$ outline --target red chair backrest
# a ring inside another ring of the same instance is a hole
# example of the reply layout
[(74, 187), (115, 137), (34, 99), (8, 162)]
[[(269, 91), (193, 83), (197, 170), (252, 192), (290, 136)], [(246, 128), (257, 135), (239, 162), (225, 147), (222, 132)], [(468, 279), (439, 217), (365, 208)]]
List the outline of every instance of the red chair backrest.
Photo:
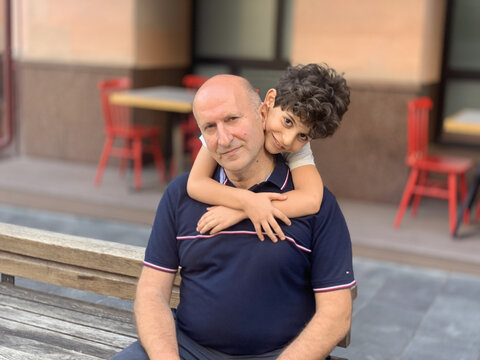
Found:
[(431, 99), (427, 97), (422, 97), (408, 101), (408, 146), (407, 159), (410, 161), (414, 161), (422, 158), (426, 156), (428, 152), (429, 132), (429, 113), (433, 106), (433, 103)]
[[(198, 90), (208, 79), (206, 76), (192, 74), (188, 74), (183, 77), (182, 81), (182, 85), (187, 88), (190, 89)], [(191, 112), (188, 117), (187, 122), (183, 126), (183, 130), (185, 134), (193, 135), (194, 134), (200, 133), (196, 120)]]
[(190, 74), (188, 74), (183, 77), (182, 81), (182, 85), (187, 88), (196, 90), (208, 80), (208, 78), (204, 76), (200, 75)]
[(116, 129), (125, 129), (130, 127), (130, 107), (113, 104), (109, 101), (109, 97), (112, 92), (131, 89), (131, 80), (125, 77), (112, 79), (103, 80), (98, 83), (98, 85), (105, 124), (105, 129), (108, 134)]

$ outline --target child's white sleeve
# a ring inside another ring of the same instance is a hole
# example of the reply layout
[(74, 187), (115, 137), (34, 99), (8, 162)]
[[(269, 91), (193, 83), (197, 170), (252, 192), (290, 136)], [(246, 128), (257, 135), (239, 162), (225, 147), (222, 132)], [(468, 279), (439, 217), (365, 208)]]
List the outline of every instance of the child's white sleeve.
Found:
[(315, 165), (315, 163), (311, 148), (309, 143), (308, 143), (299, 150), (300, 151), (287, 153), (282, 153), (287, 163), (288, 167), (292, 170), (298, 167), (306, 165)]
[(206, 147), (206, 143), (204, 139), (203, 135), (200, 135), (199, 139), (204, 147)]

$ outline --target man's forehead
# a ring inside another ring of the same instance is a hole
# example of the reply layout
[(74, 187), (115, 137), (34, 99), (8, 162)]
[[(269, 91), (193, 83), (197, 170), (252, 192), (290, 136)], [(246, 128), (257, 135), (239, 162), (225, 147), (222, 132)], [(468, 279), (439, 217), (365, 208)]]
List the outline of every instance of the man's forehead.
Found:
[(221, 92), (205, 92), (202, 96), (198, 98), (194, 105), (194, 111), (201, 113), (224, 113), (235, 114), (247, 110), (250, 104), (245, 101), (245, 96), (242, 96), (242, 94), (235, 93)]

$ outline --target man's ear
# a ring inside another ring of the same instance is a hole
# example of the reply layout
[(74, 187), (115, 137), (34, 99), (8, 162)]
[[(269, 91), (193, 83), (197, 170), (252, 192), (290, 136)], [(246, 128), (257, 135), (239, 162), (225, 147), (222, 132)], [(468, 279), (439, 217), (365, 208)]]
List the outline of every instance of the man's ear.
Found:
[(269, 109), (269, 105), (264, 102), (260, 104), (259, 110), (259, 114), (262, 122), (263, 130), (265, 130), (265, 125), (266, 119), (268, 115)]
[(275, 102), (276, 92), (276, 90), (272, 88), (273, 89), (268, 90), (268, 91), (265, 96), (264, 103), (269, 107), (273, 107)]

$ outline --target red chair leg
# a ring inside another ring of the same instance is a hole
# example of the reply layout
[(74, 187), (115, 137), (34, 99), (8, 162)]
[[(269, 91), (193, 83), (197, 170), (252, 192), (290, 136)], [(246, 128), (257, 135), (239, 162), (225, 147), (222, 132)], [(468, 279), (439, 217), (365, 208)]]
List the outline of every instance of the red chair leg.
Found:
[(172, 154), (170, 161), (170, 166), (169, 173), (170, 179), (172, 179), (176, 177), (177, 173), (177, 163), (176, 165), (177, 160)]
[(404, 213), (406, 210), (410, 201), (412, 195), (420, 172), (416, 169), (412, 169), (407, 182), (398, 210), (393, 227), (397, 228), (400, 226)]
[(189, 148), (191, 159), (191, 163), (193, 164), (202, 146), (202, 145), (201, 141), (197, 138), (191, 138), (189, 141)]
[[(418, 192), (414, 197), (413, 204), (412, 202), (411, 216), (414, 217), (416, 216), (420, 203), (422, 197)], [(421, 171), (420, 173), (419, 180), (418, 184), (421, 186), (425, 186), (428, 176), (428, 172), (426, 171)]]
[[(460, 196), (462, 205), (465, 201), (467, 197), (467, 193), (468, 189), (466, 179), (465, 173), (461, 174), (460, 175), (460, 181), (459, 185), (460, 191)], [(469, 224), (470, 215), (470, 211), (468, 206), (463, 215), (465, 224)]]
[(112, 137), (107, 137), (105, 141), (101, 156), (99, 162), (97, 169), (96, 175), (94, 181), (95, 186), (100, 186), (105, 168), (107, 164), (113, 144), (114, 140)]
[(141, 138), (137, 138), (133, 140), (132, 148), (134, 163), (134, 187), (138, 190), (140, 190), (142, 186), (142, 140)]
[(480, 202), (477, 206), (477, 209), (474, 217), (474, 221), (478, 221), (478, 220), (480, 217)]
[(154, 160), (155, 165), (157, 169), (158, 174), (160, 181), (166, 181), (165, 169), (163, 155), (161, 149), (160, 143), (156, 137), (152, 137), (151, 139), (152, 145), (152, 152)]
[(450, 173), (448, 176), (448, 185), (449, 201), (448, 199), (449, 204), (450, 234), (453, 236), (456, 224), (457, 200), (458, 193), (457, 188), (457, 179), (456, 174)]
[[(122, 157), (121, 159), (119, 172), (122, 177), (125, 175), (126, 170), (128, 162), (128, 161), (127, 157)], [(130, 139), (126, 138), (127, 139), (124, 139), (123, 151), (126, 153), (128, 153), (131, 145), (130, 144)]]

